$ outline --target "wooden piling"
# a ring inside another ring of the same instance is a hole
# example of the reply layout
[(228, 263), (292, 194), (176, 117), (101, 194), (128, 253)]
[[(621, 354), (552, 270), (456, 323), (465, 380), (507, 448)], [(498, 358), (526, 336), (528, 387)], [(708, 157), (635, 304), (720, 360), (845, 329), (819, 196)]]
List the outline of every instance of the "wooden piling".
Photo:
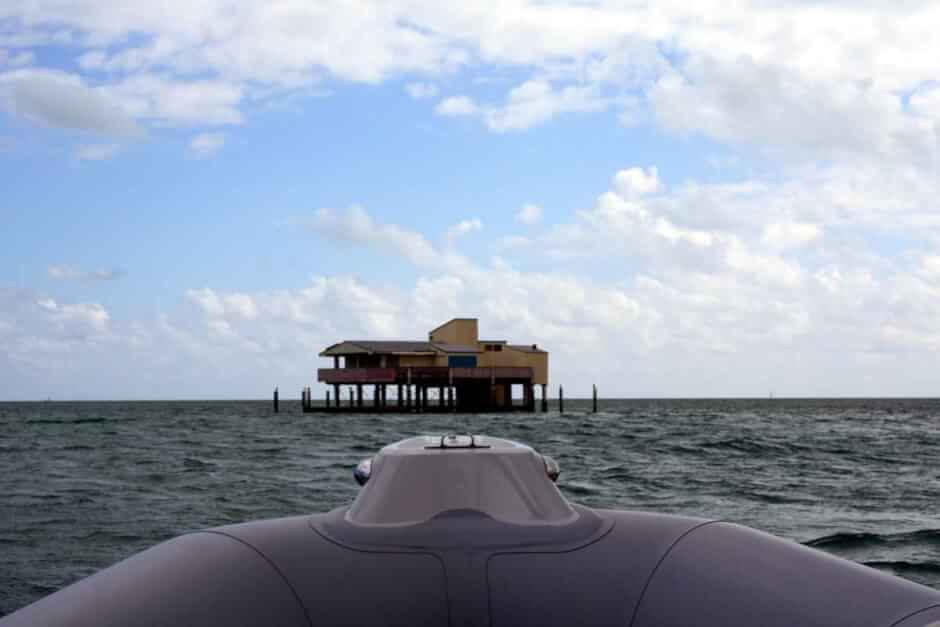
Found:
[(541, 398), (542, 412), (545, 413), (548, 411), (548, 403), (547, 388), (547, 384), (542, 384), (541, 386), (542, 400)]
[(559, 387), (559, 413), (564, 413), (564, 403), (563, 388), (560, 384)]
[(278, 387), (275, 387), (273, 394), (273, 409), (274, 413), (279, 413), (279, 394)]
[(596, 384), (593, 384), (593, 413), (597, 413), (598, 409), (598, 405), (597, 388)]
[(330, 410), (331, 404), (331, 394), (329, 390), (327, 390), (326, 393), (326, 408)]

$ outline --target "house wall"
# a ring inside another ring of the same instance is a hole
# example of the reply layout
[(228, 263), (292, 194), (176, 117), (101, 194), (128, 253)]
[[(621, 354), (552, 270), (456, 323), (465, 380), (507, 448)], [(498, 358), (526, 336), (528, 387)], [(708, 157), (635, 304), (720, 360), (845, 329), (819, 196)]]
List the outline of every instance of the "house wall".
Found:
[[(434, 366), (438, 365), (436, 362), (437, 356), (433, 355), (399, 355), (399, 367), (405, 368), (410, 367), (421, 367)], [(446, 367), (446, 359), (444, 364)]]
[(476, 346), (478, 341), (478, 321), (475, 319), (455, 319), (441, 326), (430, 333), (430, 341), (443, 343)]
[(548, 353), (544, 352), (534, 353), (515, 350), (504, 344), (501, 351), (484, 351), (478, 355), (478, 367), (530, 367), (533, 371), (533, 383), (548, 385)]

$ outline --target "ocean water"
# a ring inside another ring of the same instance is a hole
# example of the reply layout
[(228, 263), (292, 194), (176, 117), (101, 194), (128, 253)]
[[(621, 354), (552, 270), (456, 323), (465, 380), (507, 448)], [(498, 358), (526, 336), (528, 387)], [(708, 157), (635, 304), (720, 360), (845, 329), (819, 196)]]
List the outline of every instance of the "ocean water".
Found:
[(389, 442), (424, 433), (471, 432), (516, 439), (556, 458), (561, 467), (560, 489), (570, 500), (591, 506), (688, 514), (743, 523), (940, 589), (940, 400), (767, 400), (602, 400), (599, 414), (588, 413), (589, 402), (566, 401), (566, 413), (489, 415), (302, 415), (298, 403), (282, 402), (280, 415), (273, 415), (268, 402), (0, 403), (0, 616), (145, 548), (186, 531), (247, 520), (324, 511), (349, 502), (358, 490), (351, 473), (356, 463)]

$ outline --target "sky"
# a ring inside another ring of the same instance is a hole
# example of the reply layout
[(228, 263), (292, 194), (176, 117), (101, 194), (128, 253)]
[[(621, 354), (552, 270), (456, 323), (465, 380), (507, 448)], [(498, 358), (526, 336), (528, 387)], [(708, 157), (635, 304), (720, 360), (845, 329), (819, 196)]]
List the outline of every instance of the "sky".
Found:
[(484, 337), (537, 344), (550, 351), (550, 385), (564, 384), (567, 396), (586, 396), (595, 382), (607, 397), (940, 396), (940, 68), (940, 3), (924, 1), (719, 0), (441, 2), (422, 0), (198, 0), (128, 3), (109, 0), (4, 0), (0, 5), (0, 400), (268, 398), (276, 385), (288, 399), (315, 382), (319, 350), (342, 339), (418, 339), (451, 317), (477, 317)]

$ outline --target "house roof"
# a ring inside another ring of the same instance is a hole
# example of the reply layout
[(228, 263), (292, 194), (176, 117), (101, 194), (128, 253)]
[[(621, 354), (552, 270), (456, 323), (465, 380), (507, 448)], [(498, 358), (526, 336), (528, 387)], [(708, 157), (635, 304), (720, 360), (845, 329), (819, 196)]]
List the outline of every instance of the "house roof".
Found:
[(477, 353), (481, 352), (478, 347), (452, 344), (435, 343), (424, 341), (351, 340), (332, 345), (321, 352), (319, 356), (328, 356), (352, 354), (411, 354), (460, 353)]
[(437, 350), (446, 353), (478, 353), (482, 352), (478, 346), (468, 345), (463, 345), (443, 343), (436, 342), (431, 345)]
[(507, 344), (508, 348), (522, 352), (531, 353), (543, 353), (548, 352), (538, 348), (537, 345), (520, 345), (512, 344), (508, 346)]

